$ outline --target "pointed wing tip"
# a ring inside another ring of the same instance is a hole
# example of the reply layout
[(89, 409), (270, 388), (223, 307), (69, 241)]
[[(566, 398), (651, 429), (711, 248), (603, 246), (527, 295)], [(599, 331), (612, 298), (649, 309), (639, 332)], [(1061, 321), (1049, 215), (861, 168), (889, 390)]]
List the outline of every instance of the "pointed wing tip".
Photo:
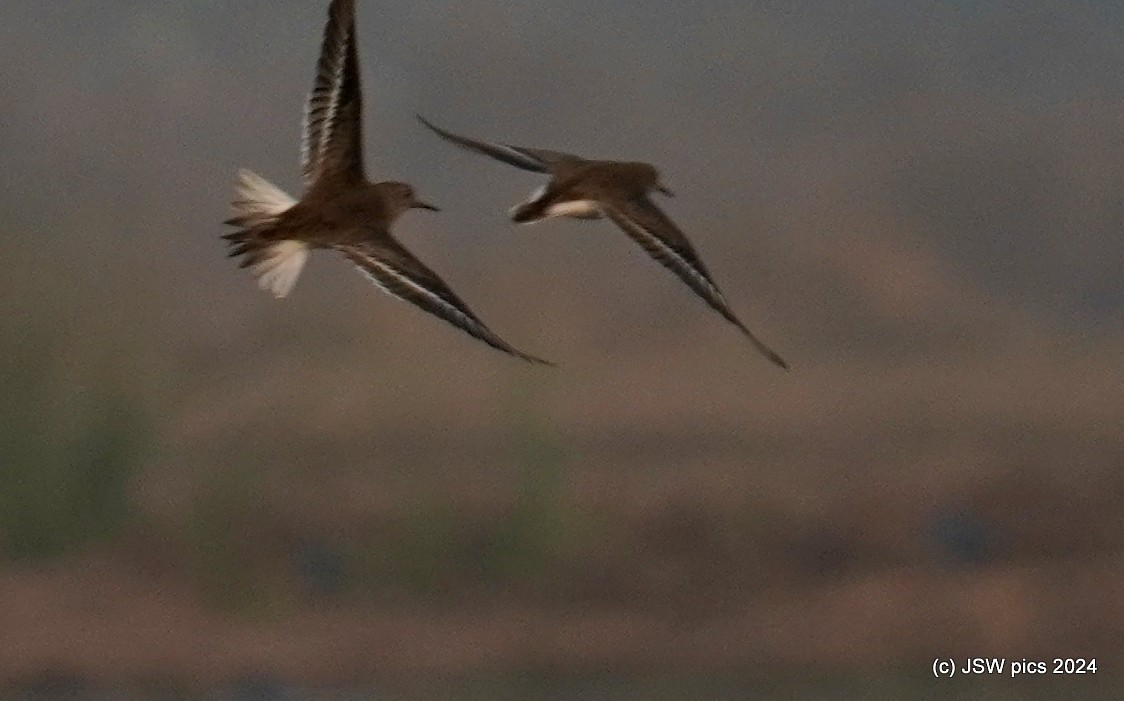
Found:
[(425, 127), (442, 137), (448, 138), (448, 133), (435, 125), (424, 117), (419, 113), (415, 113), (415, 118)]
[(487, 337), (478, 337), (491, 347), (533, 365), (540, 365), (555, 368), (559, 367), (556, 363), (524, 352), (514, 347), (484, 327)]
[(786, 372), (790, 371), (791, 368), (788, 362), (782, 358), (779, 354), (763, 345), (755, 337), (749, 336), (754, 345), (761, 353), (768, 360), (773, 364)]
[(771, 353), (768, 357), (769, 360), (786, 372), (791, 371), (791, 366), (782, 358), (776, 353)]
[(560, 366), (555, 362), (533, 356), (521, 353), (517, 356), (531, 364), (545, 366), (554, 369), (558, 369)]
[(533, 365), (539, 365), (554, 368), (560, 367), (555, 362), (538, 357), (521, 351), (506, 343), (501, 340), (499, 345), (486, 341), (495, 348)]
[(776, 352), (767, 346), (741, 322), (735, 317), (730, 319), (733, 324), (738, 328), (761, 354), (772, 363), (787, 372), (791, 369), (789, 363)]

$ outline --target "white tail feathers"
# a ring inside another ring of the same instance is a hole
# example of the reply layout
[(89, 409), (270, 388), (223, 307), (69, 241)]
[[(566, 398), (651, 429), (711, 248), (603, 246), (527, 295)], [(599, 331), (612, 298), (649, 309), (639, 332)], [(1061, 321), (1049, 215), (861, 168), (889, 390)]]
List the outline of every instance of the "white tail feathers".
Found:
[(270, 291), (276, 298), (283, 298), (291, 291), (309, 255), (309, 248), (305, 243), (294, 240), (283, 240), (271, 244), (260, 252), (260, 259), (249, 267), (256, 278), (261, 289)]
[(282, 190), (255, 173), (246, 169), (240, 169), (237, 174), (236, 193), (237, 198), (232, 204), (240, 226), (251, 227), (271, 222), (297, 202)]

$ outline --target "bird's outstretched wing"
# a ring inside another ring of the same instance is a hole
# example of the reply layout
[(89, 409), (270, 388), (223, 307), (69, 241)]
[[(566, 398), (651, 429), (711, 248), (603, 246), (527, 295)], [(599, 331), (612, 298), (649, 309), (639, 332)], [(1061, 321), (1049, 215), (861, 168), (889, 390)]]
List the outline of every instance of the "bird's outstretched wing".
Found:
[(580, 157), (562, 152), (522, 147), (499, 143), (479, 141), (455, 134), (435, 126), (420, 115), (415, 115), (421, 123), (439, 136), (465, 149), (486, 155), (518, 168), (539, 173), (549, 173), (555, 164), (565, 161), (582, 161)]
[(332, 246), (345, 255), (377, 286), (389, 294), (413, 304), (453, 325), (494, 348), (533, 363), (549, 365), (553, 363), (519, 351), (492, 332), (440, 278), (400, 244), (389, 237), (381, 237), (376, 241), (342, 244)]
[(772, 362), (785, 370), (789, 367), (786, 361), (754, 335), (734, 314), (688, 239), (679, 229), (658, 207), (645, 197), (632, 198), (605, 198), (600, 201), (602, 211), (653, 258), (674, 273), (710, 306), (727, 320), (739, 328), (757, 350)]
[(363, 175), (362, 140), (362, 102), (360, 72), (356, 45), (355, 0), (333, 0), (330, 6), (313, 89), (310, 94), (304, 111), (302, 146), (302, 174), (306, 188), (324, 177), (347, 173)]

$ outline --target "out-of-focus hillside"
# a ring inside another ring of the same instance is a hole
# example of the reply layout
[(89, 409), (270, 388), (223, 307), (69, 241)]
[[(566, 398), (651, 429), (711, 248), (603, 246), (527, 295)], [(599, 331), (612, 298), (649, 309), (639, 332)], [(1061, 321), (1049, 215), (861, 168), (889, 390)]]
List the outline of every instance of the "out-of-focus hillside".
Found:
[[(333, 686), (389, 677), (544, 669), (544, 674), (815, 670), (924, 672), (927, 659), (983, 654), (1121, 656), (1120, 593), (1124, 456), (1123, 193), (1124, 17), (1114, 5), (931, 3), (923, 9), (875, 0), (826, 9), (810, 4), (729, 3), (515, 8), (495, 3), (359, 5), (371, 175), (408, 180), (445, 211), (407, 215), (397, 234), (509, 342), (562, 364), (553, 372), (508, 359), (373, 289), (341, 261), (317, 253), (287, 301), (273, 301), (225, 258), (219, 240), (235, 167), (247, 166), (294, 190), (300, 104), (311, 77), (324, 3), (279, 2), (260, 7), (8, 3), (0, 9), (0, 75), (14, 96), (0, 120), (0, 230), (3, 371), (0, 500), (0, 686), (60, 673), (100, 685), (168, 678), (205, 686), (260, 673), (296, 683)], [(736, 310), (794, 365), (786, 375), (759, 359), (741, 337), (607, 222), (555, 222), (515, 229), (502, 212), (539, 183), (534, 177), (450, 148), (412, 123), (414, 111), (468, 134), (598, 156), (653, 160), (678, 197), (660, 202), (692, 238)]]

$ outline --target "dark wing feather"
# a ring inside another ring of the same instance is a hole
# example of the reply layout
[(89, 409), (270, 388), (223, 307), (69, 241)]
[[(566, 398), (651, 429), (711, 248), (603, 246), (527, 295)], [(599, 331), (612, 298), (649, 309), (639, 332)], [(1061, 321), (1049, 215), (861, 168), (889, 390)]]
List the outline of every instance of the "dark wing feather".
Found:
[(514, 348), (492, 332), (438, 276), (393, 239), (386, 237), (376, 242), (364, 242), (352, 244), (340, 244), (332, 247), (345, 255), (375, 284), (387, 293), (415, 305), (455, 326), (492, 347), (533, 363), (549, 365), (553, 363), (524, 353)]
[(361, 175), (363, 171), (361, 122), (362, 118), (362, 101), (359, 64), (356, 45), (355, 0), (334, 0), (330, 6), (314, 86), (305, 108), (302, 144), (302, 173), (306, 188), (325, 175), (346, 172)]
[(522, 147), (505, 144), (479, 141), (455, 134), (435, 126), (420, 115), (415, 115), (422, 124), (441, 137), (465, 149), (486, 155), (518, 168), (539, 173), (548, 173), (555, 164), (564, 161), (582, 161), (580, 157), (562, 152)]
[(665, 214), (645, 197), (640, 198), (600, 200), (602, 209), (622, 230), (643, 247), (649, 255), (674, 273), (711, 307), (743, 332), (756, 349), (776, 365), (788, 370), (788, 364), (776, 353), (755, 336), (734, 314), (688, 239)]

